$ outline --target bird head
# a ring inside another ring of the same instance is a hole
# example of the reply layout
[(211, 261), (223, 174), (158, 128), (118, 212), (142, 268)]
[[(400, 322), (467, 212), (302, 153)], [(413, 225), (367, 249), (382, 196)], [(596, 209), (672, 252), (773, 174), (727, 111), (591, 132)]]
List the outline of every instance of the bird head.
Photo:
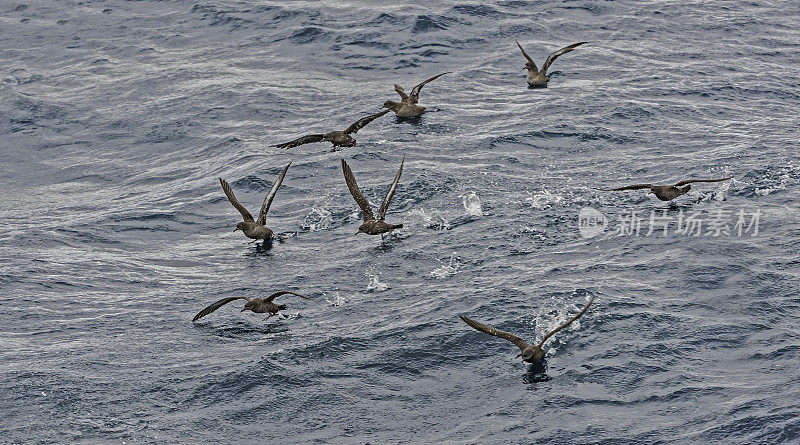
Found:
[(254, 301), (247, 301), (244, 306), (244, 308), (239, 312), (243, 312), (247, 310), (251, 310), (251, 311), (255, 308), (256, 302)]
[(535, 363), (540, 361), (544, 358), (545, 354), (544, 350), (542, 348), (533, 346), (529, 346), (522, 351), (517, 357), (522, 357), (523, 361), (531, 363)]
[(386, 108), (391, 109), (395, 108), (398, 104), (399, 103), (389, 100), (386, 100), (381, 108)]
[(245, 225), (244, 222), (239, 222), (233, 232), (237, 231), (238, 230), (243, 230)]

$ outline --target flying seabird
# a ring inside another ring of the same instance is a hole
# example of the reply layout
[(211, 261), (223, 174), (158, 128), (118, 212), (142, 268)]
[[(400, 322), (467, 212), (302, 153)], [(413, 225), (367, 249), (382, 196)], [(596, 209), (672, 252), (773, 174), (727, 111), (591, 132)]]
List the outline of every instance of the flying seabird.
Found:
[(250, 213), (236, 198), (229, 184), (224, 179), (219, 178), (222, 187), (228, 199), (231, 203), (241, 214), (244, 221), (238, 223), (234, 232), (241, 229), (247, 237), (253, 239), (255, 243), (259, 239), (267, 241), (272, 239), (273, 231), (265, 226), (267, 212), (276, 193), (281, 184), (288, 169), (291, 164), (291, 161), (283, 170), (265, 198), (259, 213), (258, 220), (254, 220)]
[(290, 294), (313, 301), (313, 299), (297, 293), (289, 291), (279, 291), (267, 297), (258, 298), (238, 297), (230, 297), (224, 298), (210, 305), (198, 313), (193, 319), (193, 322), (213, 312), (229, 302), (240, 299), (247, 300), (244, 307), (240, 312), (247, 310), (257, 313), (265, 313), (269, 312), (269, 315), (263, 320), (265, 321), (279, 312), (286, 309), (286, 304), (279, 305), (272, 302), (277, 297), (286, 294)]
[(376, 216), (373, 214), (371, 206), (359, 189), (354, 176), (350, 168), (343, 158), (341, 161), (344, 175), (348, 187), (352, 196), (362, 210), (363, 218), (364, 223), (359, 226), (357, 234), (362, 233), (373, 235), (381, 234), (391, 232), (392, 230), (402, 228), (402, 224), (395, 225), (387, 223), (384, 220), (388, 207), (395, 193), (402, 171), (405, 157), (404, 155), (399, 169), (393, 182), (390, 187), (380, 208)]
[(271, 147), (284, 148), (292, 148), (303, 144), (328, 141), (332, 143), (334, 147), (340, 146), (349, 147), (356, 145), (356, 140), (350, 135), (356, 133), (362, 128), (375, 119), (384, 115), (390, 111), (387, 109), (375, 114), (364, 117), (351, 124), (348, 128), (342, 131), (334, 131), (324, 134), (309, 134), (289, 142), (274, 145)]
[(552, 53), (549, 55), (543, 65), (540, 71), (535, 63), (518, 42), (516, 42), (525, 57), (528, 61), (525, 66), (528, 71), (526, 82), (532, 87), (542, 87), (547, 85), (547, 83), (550, 79), (547, 75), (547, 70), (555, 59), (564, 54), (573, 51), (578, 46), (589, 42), (581, 42), (570, 45)]
[(397, 84), (394, 84), (394, 88), (401, 98), (401, 102), (396, 102), (389, 100), (385, 101), (383, 108), (387, 108), (395, 112), (398, 117), (405, 118), (417, 116), (423, 113), (426, 108), (418, 105), (419, 93), (423, 86), (449, 72), (445, 72), (430, 78), (420, 83), (413, 88), (410, 94), (405, 93), (403, 87)]
[(588, 303), (577, 315), (545, 336), (538, 345), (535, 346), (528, 343), (521, 338), (514, 335), (483, 324), (464, 316), (459, 316), (463, 321), (472, 327), (477, 330), (509, 341), (515, 344), (522, 351), (517, 357), (521, 356), (524, 361), (530, 363), (535, 363), (540, 361), (545, 357), (545, 352), (541, 346), (552, 336), (582, 316), (588, 309), (594, 299), (593, 295), (591, 299)]
[(613, 191), (634, 190), (650, 188), (650, 192), (647, 193), (653, 193), (659, 200), (666, 201), (670, 201), (686, 193), (691, 189), (691, 185), (687, 184), (694, 182), (718, 182), (732, 179), (732, 177), (724, 177), (726, 178), (712, 179), (696, 179), (684, 180), (672, 185), (661, 186), (650, 184), (639, 184), (609, 189), (603, 189), (599, 188), (596, 190), (607, 191)]

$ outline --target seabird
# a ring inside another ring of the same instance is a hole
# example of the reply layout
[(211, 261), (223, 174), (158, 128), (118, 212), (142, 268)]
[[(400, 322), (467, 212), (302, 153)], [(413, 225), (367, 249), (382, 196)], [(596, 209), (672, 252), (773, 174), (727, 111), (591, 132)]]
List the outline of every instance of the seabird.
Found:
[(547, 75), (547, 70), (555, 59), (564, 54), (573, 51), (578, 46), (589, 42), (580, 42), (570, 45), (552, 53), (549, 55), (543, 65), (540, 71), (535, 63), (518, 42), (516, 42), (525, 57), (528, 61), (525, 66), (528, 71), (526, 82), (532, 87), (542, 87), (547, 85), (547, 83), (550, 79)]
[(363, 223), (359, 227), (357, 234), (362, 233), (373, 235), (387, 233), (393, 230), (403, 228), (402, 224), (395, 225), (384, 222), (385, 215), (396, 190), (402, 171), (405, 157), (404, 155), (399, 169), (393, 182), (390, 187), (380, 208), (376, 217), (373, 213), (370, 204), (360, 191), (357, 184), (354, 176), (350, 168), (343, 158), (341, 161), (344, 175), (348, 187), (352, 196), (361, 209), (363, 216)]
[(290, 142), (273, 145), (272, 147), (283, 148), (292, 148), (303, 144), (328, 141), (332, 143), (334, 147), (340, 146), (349, 147), (356, 145), (356, 140), (349, 135), (356, 133), (362, 128), (375, 119), (384, 115), (390, 111), (387, 109), (375, 114), (367, 116), (356, 121), (346, 129), (342, 131), (334, 131), (324, 134), (312, 134), (303, 136)]
[(267, 241), (272, 239), (273, 231), (265, 226), (267, 212), (276, 193), (281, 184), (288, 169), (291, 164), (291, 161), (283, 170), (265, 198), (259, 213), (258, 220), (254, 220), (252, 215), (236, 198), (229, 184), (224, 179), (219, 178), (222, 187), (228, 199), (231, 203), (241, 214), (244, 221), (238, 223), (234, 232), (241, 229), (247, 237), (253, 239), (255, 243), (259, 239)]
[(413, 88), (410, 94), (405, 93), (403, 87), (397, 84), (394, 84), (394, 88), (401, 98), (401, 102), (396, 102), (389, 100), (385, 101), (382, 108), (387, 108), (395, 112), (398, 117), (405, 118), (417, 116), (423, 113), (426, 108), (418, 105), (419, 93), (423, 86), (449, 72), (445, 72), (430, 78), (420, 83)]
[(463, 321), (472, 327), (477, 330), (509, 341), (515, 344), (519, 348), (521, 352), (517, 357), (522, 357), (523, 361), (530, 363), (536, 363), (542, 360), (546, 352), (542, 349), (542, 345), (552, 336), (582, 316), (588, 309), (594, 299), (593, 295), (587, 305), (574, 317), (545, 336), (538, 345), (535, 346), (514, 335), (483, 324), (464, 316), (459, 316)]
[(229, 302), (240, 299), (247, 300), (244, 307), (240, 312), (247, 310), (257, 313), (265, 313), (269, 312), (269, 315), (263, 320), (265, 321), (279, 312), (286, 309), (286, 304), (279, 305), (272, 302), (277, 297), (286, 294), (290, 294), (313, 301), (313, 299), (297, 293), (289, 291), (279, 291), (267, 297), (259, 298), (237, 297), (230, 297), (224, 298), (212, 304), (199, 312), (193, 319), (193, 322), (213, 312)]
[(670, 201), (686, 193), (691, 189), (691, 185), (687, 184), (694, 182), (718, 182), (732, 179), (732, 177), (724, 177), (726, 178), (712, 179), (696, 179), (684, 180), (672, 185), (661, 186), (650, 184), (638, 184), (609, 189), (603, 189), (599, 188), (596, 190), (607, 191), (613, 191), (634, 190), (650, 188), (650, 192), (647, 193), (653, 193), (659, 200), (666, 201)]

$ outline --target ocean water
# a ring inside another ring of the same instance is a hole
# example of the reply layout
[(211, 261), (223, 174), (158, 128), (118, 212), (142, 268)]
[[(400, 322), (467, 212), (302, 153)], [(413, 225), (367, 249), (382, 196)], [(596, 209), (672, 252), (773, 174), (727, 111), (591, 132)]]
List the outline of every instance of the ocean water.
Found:
[[(800, 235), (798, 130), (800, 94), (800, 8), (793, 2), (435, 1), (413, 6), (383, 1), (1, 1), (0, 6), (0, 372), (0, 442), (9, 443), (778, 443), (800, 442)], [(395, 99), (394, 82), (406, 88), (444, 71), (452, 72), (425, 86), (419, 99), (429, 111), (411, 122), (386, 115), (358, 131), (356, 147), (333, 149), (327, 142), (282, 150), (269, 146), (307, 134), (340, 129)], [(354, 236), (361, 217), (341, 175), (340, 158), (348, 161), (366, 197), (377, 207), (405, 154), (405, 168), (386, 221), (405, 225), (389, 237)], [(280, 171), (293, 162), (266, 220), (281, 237), (267, 249), (232, 231), (240, 217), (222, 193), (217, 177), (226, 178), (245, 207), (255, 212)], [(549, 341), (544, 365), (521, 363), (512, 344), (473, 330), (457, 318), (463, 314), (534, 341), (573, 315), (593, 295), (596, 300), (585, 316)], [(223, 296), (265, 296), (282, 288), (310, 295), (316, 302), (282, 296), (285, 318), (240, 312), (239, 301), (193, 323), (193, 314)], [(642, 191), (604, 192), (594, 188), (726, 176), (732, 181), (693, 184), (691, 192), (667, 205)], [(517, 39), (540, 66), (549, 52), (577, 41), (590, 42), (553, 62), (549, 87), (528, 90)]]

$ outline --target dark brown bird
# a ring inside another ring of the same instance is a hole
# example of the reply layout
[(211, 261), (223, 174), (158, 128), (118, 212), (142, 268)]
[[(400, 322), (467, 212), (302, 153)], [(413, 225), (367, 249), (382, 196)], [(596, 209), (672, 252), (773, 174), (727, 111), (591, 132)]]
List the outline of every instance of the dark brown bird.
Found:
[(687, 184), (694, 182), (718, 182), (732, 179), (732, 177), (724, 177), (726, 178), (712, 179), (698, 179), (684, 180), (672, 185), (661, 186), (649, 184), (638, 184), (609, 189), (603, 189), (599, 188), (596, 190), (607, 191), (620, 191), (627, 190), (650, 189), (649, 193), (653, 193), (659, 200), (666, 201), (670, 201), (690, 191), (691, 185)]
[(535, 346), (528, 343), (519, 337), (483, 324), (464, 316), (459, 316), (463, 321), (472, 327), (477, 330), (509, 341), (515, 344), (522, 351), (517, 357), (521, 356), (524, 361), (530, 363), (535, 363), (540, 361), (545, 357), (545, 352), (541, 346), (552, 336), (572, 323), (583, 315), (588, 309), (594, 299), (593, 295), (591, 299), (588, 303), (577, 315), (545, 336), (538, 345)]
[(242, 216), (244, 221), (238, 223), (234, 232), (238, 230), (242, 230), (244, 234), (255, 241), (261, 240), (271, 240), (273, 235), (273, 231), (265, 226), (266, 216), (272, 202), (278, 190), (291, 163), (291, 161), (283, 170), (278, 178), (266, 196), (259, 213), (258, 219), (254, 220), (252, 215), (236, 198), (229, 184), (224, 179), (219, 178), (222, 187), (228, 199), (235, 208), (239, 211)]
[(380, 112), (360, 119), (355, 122), (346, 129), (342, 131), (333, 131), (323, 134), (311, 134), (303, 136), (290, 142), (273, 145), (273, 147), (282, 148), (290, 148), (309, 143), (323, 142), (327, 141), (332, 143), (334, 147), (340, 146), (349, 147), (356, 145), (356, 140), (350, 135), (356, 133), (362, 128), (372, 121), (391, 111), (387, 109)]
[(410, 94), (405, 93), (403, 87), (397, 84), (394, 84), (394, 88), (401, 98), (401, 102), (396, 102), (389, 100), (385, 101), (383, 108), (387, 108), (395, 112), (398, 117), (405, 118), (417, 116), (423, 113), (427, 108), (418, 105), (419, 93), (423, 86), (449, 72), (445, 72), (430, 78), (420, 83), (413, 88)]
[(247, 300), (244, 307), (240, 312), (248, 310), (258, 313), (265, 313), (269, 312), (269, 315), (263, 320), (265, 321), (279, 312), (286, 309), (286, 304), (279, 305), (272, 302), (277, 297), (286, 294), (290, 294), (313, 301), (313, 299), (300, 294), (289, 291), (279, 291), (267, 297), (261, 298), (235, 297), (230, 297), (224, 298), (212, 304), (199, 312), (193, 319), (193, 322), (215, 311), (224, 305), (234, 300), (243, 299)]
[(392, 230), (402, 228), (402, 224), (395, 225), (387, 223), (384, 220), (388, 207), (395, 193), (402, 171), (405, 157), (403, 157), (400, 167), (393, 182), (390, 187), (381, 206), (378, 211), (377, 215), (373, 214), (370, 204), (360, 191), (353, 174), (350, 168), (343, 158), (341, 161), (345, 179), (350, 192), (362, 211), (364, 223), (359, 226), (357, 234), (362, 233), (373, 235), (381, 234), (391, 232)]
[(550, 79), (547, 75), (547, 70), (555, 59), (562, 55), (572, 51), (578, 46), (589, 42), (579, 42), (563, 48), (550, 54), (542, 66), (541, 70), (538, 69), (535, 63), (518, 42), (516, 42), (525, 57), (528, 61), (525, 66), (528, 71), (527, 77), (526, 79), (529, 86), (534, 87), (539, 87), (546, 86)]

